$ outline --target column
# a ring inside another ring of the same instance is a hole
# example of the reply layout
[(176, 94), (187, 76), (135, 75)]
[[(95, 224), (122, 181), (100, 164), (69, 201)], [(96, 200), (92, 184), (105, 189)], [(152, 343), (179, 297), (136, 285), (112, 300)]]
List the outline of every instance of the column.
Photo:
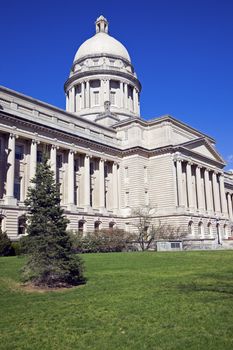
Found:
[(177, 170), (177, 177), (178, 193), (178, 205), (184, 207), (184, 197), (183, 193), (182, 178), (182, 161), (179, 159), (176, 160)]
[(213, 177), (212, 175), (213, 183), (213, 189), (214, 205), (215, 211), (216, 213), (220, 213), (220, 205), (219, 190), (217, 180), (217, 173), (215, 172), (213, 172)]
[(75, 112), (75, 87), (73, 86), (70, 91), (69, 99), (70, 103), (70, 112)]
[(89, 108), (90, 106), (90, 83), (88, 80), (86, 83), (86, 108)]
[(224, 183), (224, 176), (222, 173), (219, 177), (220, 187), (221, 206), (222, 212), (226, 217), (227, 214), (227, 205), (225, 192)]
[(113, 175), (113, 212), (114, 210), (115, 214), (118, 209), (118, 164), (115, 162), (114, 162), (112, 167)]
[(194, 209), (194, 199), (193, 195), (192, 180), (192, 174), (191, 169), (192, 163), (188, 162), (187, 163), (186, 167), (187, 181), (187, 186), (188, 200), (188, 204), (190, 209)]
[(105, 83), (105, 87), (104, 98), (104, 102), (109, 101), (110, 101), (110, 80), (106, 80)]
[(52, 170), (54, 174), (54, 178), (56, 182), (57, 176), (57, 169), (56, 162), (57, 150), (57, 146), (53, 145), (51, 146), (50, 155), (50, 160), (51, 170)]
[(8, 144), (8, 148), (7, 165), (6, 186), (6, 196), (5, 200), (6, 204), (9, 204), (16, 205), (17, 201), (14, 197), (14, 186), (15, 166), (15, 143), (16, 135), (12, 134), (9, 135)]
[(69, 95), (67, 91), (66, 96), (66, 111), (69, 111)]
[(139, 100), (139, 92), (136, 91), (136, 96), (135, 94), (136, 102), (136, 109), (137, 107), (136, 112), (139, 116), (140, 115)]
[(37, 162), (37, 146), (38, 142), (36, 140), (32, 140), (31, 142), (30, 151), (30, 160), (29, 177), (31, 181), (32, 179), (33, 178), (34, 178), (36, 172)]
[(127, 109), (128, 109), (128, 87), (127, 83), (124, 83), (124, 108)]
[(24, 181), (25, 183), (24, 178), (25, 180), (23, 172), (21, 173), (20, 171), (20, 177), (19, 175), (20, 183), (20, 202), (22, 202), (25, 200), (24, 185)]
[(209, 212), (213, 210), (212, 205), (210, 191), (211, 191), (209, 177), (209, 170), (207, 169), (205, 169), (204, 172), (205, 189), (206, 201), (206, 207), (208, 212)]
[(74, 204), (74, 151), (72, 150), (70, 150), (68, 156), (68, 205), (72, 207)]
[(229, 193), (227, 193), (227, 197), (229, 212), (229, 218), (232, 222), (233, 218), (233, 212), (232, 203), (231, 194)]
[(120, 107), (123, 108), (124, 106), (124, 91), (123, 82), (120, 82)]
[(133, 110), (135, 114), (137, 113), (137, 109), (136, 98), (136, 93), (137, 95), (135, 87), (133, 87)]
[(104, 81), (102, 78), (100, 81), (100, 105), (103, 106), (104, 106), (104, 104), (105, 98), (104, 100), (105, 92), (105, 88)]
[(197, 193), (198, 209), (201, 210), (205, 209), (204, 208), (203, 203), (203, 196), (201, 183), (201, 179), (200, 166), (196, 166), (196, 177)]
[(84, 205), (86, 210), (88, 210), (90, 207), (90, 156), (88, 155), (86, 155), (84, 159)]
[(104, 209), (105, 205), (105, 186), (104, 169), (104, 159), (100, 159), (99, 162), (99, 208), (101, 212)]
[(81, 109), (84, 109), (85, 107), (85, 95), (84, 82), (82, 82), (81, 85)]

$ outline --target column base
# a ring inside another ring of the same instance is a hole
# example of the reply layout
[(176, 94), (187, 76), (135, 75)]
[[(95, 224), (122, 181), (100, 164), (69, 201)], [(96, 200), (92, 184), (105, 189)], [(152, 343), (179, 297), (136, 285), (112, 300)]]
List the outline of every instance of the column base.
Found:
[(100, 213), (103, 214), (107, 214), (107, 209), (104, 207), (100, 207), (99, 210)]
[(84, 211), (92, 214), (93, 212), (93, 208), (90, 206), (84, 206)]
[(75, 204), (67, 204), (67, 210), (72, 211), (77, 211), (77, 208)]
[(9, 196), (6, 196), (4, 199), (4, 204), (9, 205), (11, 205), (16, 206), (17, 204), (17, 199), (13, 197)]
[(118, 215), (118, 210), (119, 212), (118, 208), (113, 208), (113, 213), (114, 215)]

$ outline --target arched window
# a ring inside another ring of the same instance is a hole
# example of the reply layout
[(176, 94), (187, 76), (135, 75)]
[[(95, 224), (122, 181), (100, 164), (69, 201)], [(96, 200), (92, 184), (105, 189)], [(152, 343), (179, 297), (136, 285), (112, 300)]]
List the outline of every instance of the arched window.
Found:
[(109, 229), (112, 230), (113, 230), (116, 224), (114, 224), (116, 223), (112, 221), (110, 222), (109, 223)]
[(99, 231), (100, 229), (101, 221), (95, 221), (94, 224), (94, 231)]
[(22, 215), (22, 216), (18, 218), (18, 235), (24, 235), (26, 232), (26, 219), (25, 215)]
[(83, 220), (79, 220), (78, 225), (78, 231), (79, 233), (83, 233), (84, 231), (84, 227), (85, 221)]
[(188, 234), (190, 235), (194, 235), (194, 225), (193, 221), (190, 221), (188, 224)]
[(212, 224), (209, 222), (207, 226), (207, 231), (209, 236), (213, 235), (212, 234)]
[(198, 225), (198, 236), (201, 238), (203, 238), (204, 234), (204, 226), (202, 221), (200, 221)]

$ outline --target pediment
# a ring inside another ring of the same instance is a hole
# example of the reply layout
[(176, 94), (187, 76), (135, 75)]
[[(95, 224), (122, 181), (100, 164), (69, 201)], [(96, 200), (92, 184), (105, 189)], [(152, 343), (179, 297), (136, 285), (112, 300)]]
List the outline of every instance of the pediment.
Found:
[(103, 113), (105, 114), (101, 114), (96, 117), (95, 122), (105, 126), (109, 127), (115, 124), (120, 121), (119, 116), (115, 115), (117, 114), (109, 113)]
[(225, 162), (224, 160), (214, 147), (207, 139), (203, 138), (199, 138), (199, 139), (192, 140), (179, 145), (186, 148), (200, 155), (221, 163), (225, 164)]

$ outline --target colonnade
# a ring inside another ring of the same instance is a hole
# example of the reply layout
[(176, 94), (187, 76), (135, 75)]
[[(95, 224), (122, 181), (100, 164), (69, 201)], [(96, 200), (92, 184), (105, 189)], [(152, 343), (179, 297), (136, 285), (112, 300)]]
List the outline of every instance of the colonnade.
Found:
[[(93, 80), (88, 80), (83, 81), (77, 85), (71, 87), (66, 96), (66, 109), (71, 112), (78, 112), (84, 109), (98, 106), (104, 106), (105, 101), (111, 101), (111, 92), (117, 94), (117, 100), (113, 105), (119, 108), (125, 109), (139, 115), (139, 92), (136, 87), (125, 82), (120, 81), (116, 81), (119, 85), (118, 89), (111, 88), (111, 81), (115, 81), (110, 79), (102, 79), (98, 80), (97, 79)], [(99, 100), (97, 105), (94, 100), (94, 98), (91, 94), (91, 81), (99, 82), (99, 88), (92, 90), (99, 94), (98, 98)], [(132, 95), (131, 97), (130, 89), (132, 89)]]
[(228, 194), (228, 205), (224, 185), (224, 175), (221, 171), (205, 167), (198, 164), (195, 164), (184, 159), (178, 158), (174, 160), (176, 172), (177, 192), (177, 205), (181, 207), (185, 207), (191, 210), (197, 210), (200, 212), (214, 213), (217, 215), (223, 214), (225, 216), (229, 215), (232, 219), (233, 215), (232, 210), (232, 200)]
[(232, 222), (233, 220), (233, 193), (227, 192), (227, 202), (228, 210), (229, 218)]
[[(90, 164), (93, 158), (98, 165), (96, 171), (98, 172), (97, 181), (95, 185), (98, 190), (97, 202), (95, 204), (95, 208), (102, 212), (109, 210), (116, 213), (119, 207), (118, 185), (119, 169), (118, 163), (102, 158), (93, 157), (89, 154), (80, 153), (73, 149), (61, 149), (56, 145), (47, 145), (50, 153), (50, 164), (54, 174), (55, 180), (59, 182), (59, 167), (57, 163), (57, 152), (64, 155), (63, 161), (66, 163), (64, 168), (62, 163), (63, 172), (65, 172), (65, 184), (62, 195), (63, 199), (63, 203), (68, 209), (72, 210), (76, 207), (83, 207), (83, 209), (87, 211), (92, 210), (91, 192), (93, 189), (91, 169)], [(15, 134), (11, 133), (8, 138), (7, 167), (5, 180), (5, 191), (4, 198), (5, 204), (13, 205), (17, 205), (17, 200), (14, 196), (14, 191), (16, 171), (15, 169), (16, 165), (15, 150), (16, 152), (16, 139), (19, 137)], [(30, 153), (27, 158), (28, 162), (28, 179), (26, 172), (26, 167), (23, 175), (25, 187), (28, 188), (31, 179), (35, 176), (38, 154), (38, 146), (40, 142), (33, 138), (30, 142)], [(111, 175), (111, 182), (107, 189), (112, 193), (108, 194), (111, 198), (111, 206), (106, 202), (107, 178), (105, 164), (109, 164)], [(82, 179), (78, 186), (82, 185), (82, 203), (78, 203), (77, 196), (75, 199), (76, 181), (76, 177), (77, 173)], [(81, 172), (77, 172), (75, 168), (75, 162), (78, 157), (83, 159), (82, 170)], [(24, 201), (25, 195), (20, 194), (20, 201)]]

